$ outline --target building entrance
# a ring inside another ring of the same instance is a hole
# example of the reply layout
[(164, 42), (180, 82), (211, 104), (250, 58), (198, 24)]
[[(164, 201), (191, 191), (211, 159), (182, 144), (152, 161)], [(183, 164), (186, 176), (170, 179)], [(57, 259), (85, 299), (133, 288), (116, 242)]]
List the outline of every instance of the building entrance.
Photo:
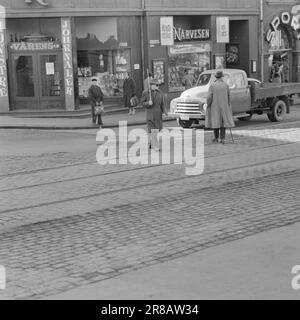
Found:
[(10, 68), (11, 96), (12, 106), (14, 110), (19, 109), (41, 109), (56, 108), (60, 109), (64, 108), (64, 101), (62, 57), (60, 52), (42, 53), (44, 52), (27, 52), (10, 53)]

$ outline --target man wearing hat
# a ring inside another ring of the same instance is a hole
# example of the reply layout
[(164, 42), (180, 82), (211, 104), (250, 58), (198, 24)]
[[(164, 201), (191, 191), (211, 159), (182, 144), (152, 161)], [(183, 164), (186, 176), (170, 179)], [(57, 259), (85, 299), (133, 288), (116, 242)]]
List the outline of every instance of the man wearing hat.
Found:
[(147, 129), (149, 137), (149, 147), (155, 149), (153, 150), (159, 151), (159, 143), (157, 137), (159, 131), (162, 130), (163, 125), (162, 116), (163, 114), (167, 115), (167, 112), (165, 106), (163, 94), (158, 88), (158, 81), (152, 78), (150, 81), (150, 86), (149, 90), (145, 90), (142, 95), (141, 102), (144, 107), (146, 107), (146, 117)]
[(102, 122), (102, 117), (101, 113), (97, 113), (99, 114), (95, 115), (95, 107), (98, 106), (102, 106), (103, 102), (103, 97), (104, 97), (103, 93), (101, 89), (97, 84), (97, 80), (99, 80), (95, 77), (93, 77), (92, 80), (92, 84), (88, 91), (89, 95), (90, 102), (91, 106), (92, 122), (95, 123), (97, 119), (97, 123), (100, 127), (103, 123)]
[(206, 128), (214, 129), (214, 137), (213, 142), (216, 143), (219, 141), (219, 136), (221, 144), (225, 144), (225, 140), (226, 128), (230, 128), (234, 127), (234, 120), (232, 114), (231, 104), (230, 99), (230, 90), (228, 84), (223, 81), (224, 74), (222, 70), (216, 71), (215, 77), (216, 79), (214, 83), (210, 86), (207, 99), (207, 110), (206, 114), (205, 123)]

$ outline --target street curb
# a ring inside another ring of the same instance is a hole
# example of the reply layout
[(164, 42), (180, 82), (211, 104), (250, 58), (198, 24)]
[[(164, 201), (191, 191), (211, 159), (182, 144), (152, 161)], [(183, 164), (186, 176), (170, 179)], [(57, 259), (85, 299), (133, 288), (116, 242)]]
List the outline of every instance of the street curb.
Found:
[[(96, 126), (46, 126), (27, 126), (25, 125), (21, 126), (17, 126), (13, 125), (11, 126), (0, 126), (0, 129), (21, 129), (28, 130), (32, 129), (37, 130), (73, 130), (92, 129), (98, 129), (98, 127)], [(146, 125), (146, 121), (138, 121), (136, 122), (127, 124), (129, 127), (139, 125)], [(103, 124), (102, 129), (111, 128), (117, 128), (120, 126), (117, 124), (113, 124), (111, 125), (104, 125)], [(166, 119), (162, 121), (164, 122), (168, 122), (173, 121), (176, 119)]]

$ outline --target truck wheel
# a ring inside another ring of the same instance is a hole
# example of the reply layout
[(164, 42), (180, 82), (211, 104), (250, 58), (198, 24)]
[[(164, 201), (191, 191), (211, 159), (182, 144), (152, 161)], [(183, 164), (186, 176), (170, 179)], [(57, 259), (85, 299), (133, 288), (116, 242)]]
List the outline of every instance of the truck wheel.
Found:
[(192, 124), (193, 124), (193, 120), (185, 120), (177, 119), (178, 124), (183, 128), (187, 129), (191, 128)]
[(282, 100), (277, 100), (274, 105), (272, 109), (272, 112), (267, 114), (268, 117), (270, 121), (275, 122), (280, 122), (284, 120), (286, 115), (287, 110), (286, 103)]
[(250, 116), (240, 117), (238, 117), (238, 120), (243, 121), (250, 121), (252, 117), (252, 115), (248, 115)]

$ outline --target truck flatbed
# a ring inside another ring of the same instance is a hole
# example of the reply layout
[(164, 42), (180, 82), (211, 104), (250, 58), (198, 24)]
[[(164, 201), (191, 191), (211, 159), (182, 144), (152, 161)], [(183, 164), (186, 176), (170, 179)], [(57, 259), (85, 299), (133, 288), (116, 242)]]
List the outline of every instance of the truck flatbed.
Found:
[(259, 86), (256, 86), (254, 92), (254, 99), (256, 100), (260, 100), (269, 98), (273, 97), (288, 96), (295, 94), (300, 93), (300, 83), (263, 83)]

